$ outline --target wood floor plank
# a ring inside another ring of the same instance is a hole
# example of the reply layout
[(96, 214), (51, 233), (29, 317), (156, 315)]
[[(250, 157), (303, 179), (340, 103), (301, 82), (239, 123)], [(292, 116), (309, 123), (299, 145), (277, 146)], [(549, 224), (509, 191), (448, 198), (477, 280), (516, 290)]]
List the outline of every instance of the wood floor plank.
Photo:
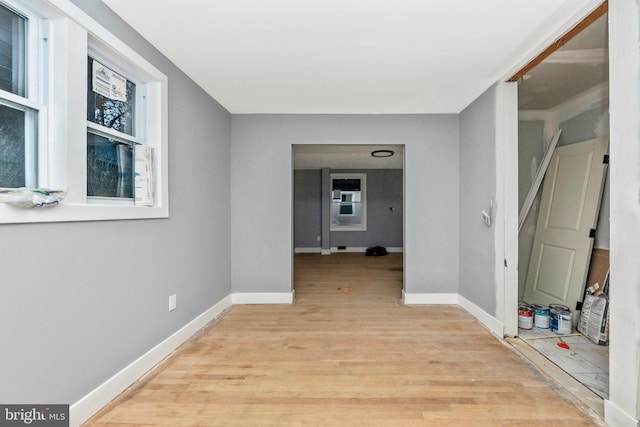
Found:
[(406, 306), (401, 303), (402, 277), (402, 254), (393, 254), (383, 257), (366, 257), (361, 254), (343, 253), (329, 256), (302, 254), (295, 256), (295, 303), (291, 305), (252, 305), (234, 306), (166, 361), (123, 394), (86, 424), (90, 426), (359, 426), (523, 426), (527, 425), (588, 426), (596, 424), (562, 394), (561, 390), (536, 372), (504, 344), (479, 325), (473, 317), (457, 306)]

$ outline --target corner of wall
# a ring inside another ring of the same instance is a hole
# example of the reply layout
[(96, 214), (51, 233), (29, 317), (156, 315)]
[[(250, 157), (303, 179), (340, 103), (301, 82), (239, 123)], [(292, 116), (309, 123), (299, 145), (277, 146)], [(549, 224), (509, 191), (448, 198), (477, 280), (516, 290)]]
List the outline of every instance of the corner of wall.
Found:
[(136, 381), (148, 372), (211, 321), (216, 318), (232, 305), (232, 296), (229, 295), (215, 304), (172, 335), (160, 343), (82, 398), (70, 406), (70, 426), (78, 426), (84, 423)]

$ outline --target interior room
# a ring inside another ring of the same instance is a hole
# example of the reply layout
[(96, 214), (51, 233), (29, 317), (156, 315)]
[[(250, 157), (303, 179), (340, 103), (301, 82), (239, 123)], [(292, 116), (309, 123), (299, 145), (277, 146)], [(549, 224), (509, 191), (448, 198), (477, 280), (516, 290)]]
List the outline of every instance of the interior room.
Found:
[[(602, 425), (637, 427), (640, 419), (640, 274), (635, 261), (640, 250), (640, 103), (639, 4), (625, 0), (424, 1), (348, 0), (314, 2), (202, 1), (104, 0), (0, 0), (0, 214), (3, 304), (0, 319), (3, 340), (0, 405), (67, 404), (70, 424), (79, 427), (131, 386), (142, 399), (163, 391), (142, 384), (178, 350), (187, 354), (202, 330), (216, 331), (204, 353), (222, 358), (249, 357), (238, 369), (260, 368), (261, 350), (221, 353), (231, 333), (249, 344), (260, 326), (288, 327), (263, 315), (268, 311), (313, 317), (313, 310), (296, 305), (295, 258), (309, 254), (329, 261), (337, 252), (382, 246), (402, 259), (402, 289), (392, 310), (381, 312), (378, 325), (385, 331), (385, 319), (418, 340), (400, 350), (377, 348), (413, 367), (430, 343), (411, 327), (441, 325), (437, 357), (454, 359), (468, 367), (454, 373), (436, 359), (418, 375), (408, 372), (395, 390), (402, 393), (483, 367), (497, 378), (476, 383), (472, 375), (453, 379), (475, 398), (452, 396), (428, 401), (430, 416), (446, 418), (462, 407), (522, 424), (500, 400), (527, 386), (529, 409), (517, 402), (525, 417), (537, 417), (536, 408), (569, 407), (566, 423), (583, 423), (586, 415), (568, 387), (563, 399), (548, 399), (565, 388), (540, 373), (519, 382), (485, 360), (484, 345), (513, 361), (513, 339), (525, 345), (519, 325), (519, 301), (549, 305), (528, 295), (527, 279), (545, 196), (531, 197), (531, 210), (520, 231), (520, 209), (558, 129), (557, 151), (608, 135), (608, 162), (602, 193), (586, 199), (600, 202), (592, 241), (594, 249), (608, 251), (609, 346), (606, 385), (597, 396), (601, 410), (595, 417)], [(364, 148), (367, 161), (403, 161), (386, 169), (356, 163), (300, 165), (305, 153), (348, 155), (353, 148)], [(243, 373), (212, 372), (197, 394), (199, 405), (222, 383), (231, 386), (218, 396), (231, 398)], [(388, 234), (374, 234), (373, 216), (359, 217), (365, 196), (371, 214), (379, 181), (385, 182), (379, 216)], [(600, 33), (592, 40), (563, 42), (589, 15), (607, 16), (592, 26)], [(168, 379), (182, 397), (191, 384)], [(276, 376), (273, 387), (288, 393), (287, 380)], [(339, 330), (357, 330), (360, 325), (354, 317)], [(551, 48), (558, 51), (540, 64), (535, 60)], [(383, 272), (397, 281), (399, 264)], [(418, 401), (411, 401), (416, 417), (425, 417)], [(305, 349), (288, 342), (286, 349), (306, 355)], [(373, 157), (373, 151), (394, 151), (392, 157)], [(416, 315), (428, 308), (439, 314), (432, 318)], [(321, 212), (324, 197), (335, 218)], [(466, 341), (471, 334), (481, 338), (471, 349)], [(176, 418), (184, 415), (179, 407), (168, 408)], [(367, 371), (356, 357), (349, 365)], [(408, 316), (384, 319), (401, 310)], [(575, 351), (574, 336), (564, 340)], [(564, 207), (580, 205), (571, 197)], [(453, 312), (459, 324), (446, 319)], [(339, 348), (348, 354), (348, 341)]]
[(294, 203), (294, 253), (321, 253), (326, 255), (338, 252), (356, 252), (365, 253), (366, 248), (380, 246), (391, 252), (403, 252), (403, 145), (294, 145), (293, 149)]

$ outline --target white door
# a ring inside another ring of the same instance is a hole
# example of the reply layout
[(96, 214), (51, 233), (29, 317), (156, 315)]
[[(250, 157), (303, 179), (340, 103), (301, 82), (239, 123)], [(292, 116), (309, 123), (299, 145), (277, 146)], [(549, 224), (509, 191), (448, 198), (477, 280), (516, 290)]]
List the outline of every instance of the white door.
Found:
[(608, 139), (600, 138), (557, 148), (552, 158), (545, 177), (541, 203), (528, 273), (525, 288), (524, 299), (529, 303), (539, 303), (543, 304), (556, 303), (565, 304), (574, 312), (577, 301), (581, 301), (594, 239), (590, 231), (596, 227), (607, 163), (604, 158), (608, 145)]

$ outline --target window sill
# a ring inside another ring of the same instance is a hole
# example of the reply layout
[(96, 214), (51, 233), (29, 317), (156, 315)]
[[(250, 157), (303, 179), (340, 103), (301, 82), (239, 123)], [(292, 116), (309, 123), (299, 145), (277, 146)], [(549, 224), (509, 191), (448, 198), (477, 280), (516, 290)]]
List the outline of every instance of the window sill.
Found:
[(147, 207), (137, 206), (123, 206), (88, 204), (74, 204), (61, 202), (61, 204), (57, 205), (38, 208), (26, 209), (4, 204), (0, 204), (0, 224), (6, 224), (56, 222), (92, 221), (113, 220), (148, 219), (169, 218), (168, 206)]
[(333, 225), (330, 227), (330, 231), (333, 232), (354, 231), (359, 231), (363, 232), (367, 230), (366, 226), (358, 225), (360, 226), (337, 226)]

